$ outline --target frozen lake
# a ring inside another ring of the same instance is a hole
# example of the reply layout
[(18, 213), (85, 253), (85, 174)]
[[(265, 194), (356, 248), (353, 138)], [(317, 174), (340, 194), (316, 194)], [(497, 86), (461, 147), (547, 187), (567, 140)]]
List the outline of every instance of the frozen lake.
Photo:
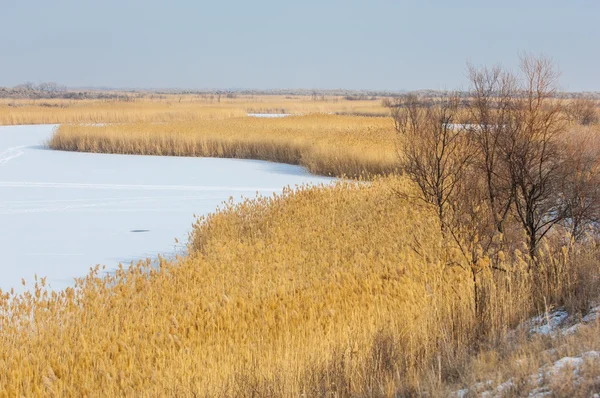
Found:
[(184, 244), (175, 245), (175, 237), (184, 243), (194, 221), (193, 214), (207, 214), (230, 197), (237, 199), (280, 192), (287, 185), (328, 182), (332, 179), (313, 176), (300, 167), (260, 161), (227, 159), (113, 155), (53, 151), (44, 148), (44, 143), (51, 136), (54, 126), (0, 126), (0, 250), (2, 254), (0, 266), (0, 289), (22, 291), (21, 277), (31, 286), (34, 275), (45, 276), (52, 289), (60, 289), (73, 284), (73, 278), (85, 275), (91, 266), (103, 263), (110, 272), (119, 264), (164, 254), (171, 255), (184, 250)]

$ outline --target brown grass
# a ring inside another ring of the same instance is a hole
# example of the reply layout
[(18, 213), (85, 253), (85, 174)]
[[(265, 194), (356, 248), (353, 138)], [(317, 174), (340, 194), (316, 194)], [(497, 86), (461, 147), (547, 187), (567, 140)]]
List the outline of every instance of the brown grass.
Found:
[(397, 169), (396, 136), (391, 118), (368, 118), (352, 116), (312, 115), (272, 119), (247, 117), (222, 120), (198, 120), (191, 122), (176, 122), (164, 124), (141, 123), (97, 126), (89, 125), (62, 125), (49, 142), (49, 146), (54, 149), (76, 151), (127, 154), (245, 158), (274, 161), (305, 166), (310, 171), (317, 174), (339, 176), (345, 175), (353, 177), (368, 174), (386, 174)]

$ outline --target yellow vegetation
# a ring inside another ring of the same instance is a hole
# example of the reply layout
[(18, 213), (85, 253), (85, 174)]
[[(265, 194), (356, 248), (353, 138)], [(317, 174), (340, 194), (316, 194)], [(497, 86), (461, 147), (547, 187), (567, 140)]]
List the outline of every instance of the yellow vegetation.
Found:
[(280, 118), (258, 118), (246, 117), (221, 120), (201, 120), (163, 124), (143, 123), (99, 125), (61, 125), (49, 143), (52, 149), (92, 152), (130, 154), (245, 158), (267, 160), (302, 165), (315, 174), (356, 176), (366, 174), (386, 174), (397, 168), (396, 136), (391, 118), (368, 118), (355, 116), (311, 115)]
[[(144, 262), (102, 278), (95, 272), (65, 291), (46, 293), (43, 280), (31, 294), (3, 295), (0, 304), (0, 396), (41, 395), (68, 396), (294, 396), (418, 394), (424, 390), (441, 391), (441, 380), (452, 379), (469, 353), (469, 347), (477, 337), (496, 338), (538, 306), (523, 260), (510, 255), (503, 266), (514, 272), (493, 274), (488, 270), (481, 278), (481, 295), (486, 295), (486, 318), (476, 323), (473, 307), (473, 290), (468, 273), (443, 241), (435, 214), (407, 199), (413, 189), (401, 179), (392, 177), (368, 183), (339, 183), (331, 187), (303, 188), (276, 196), (231, 204), (197, 223), (190, 244), (190, 255), (173, 261), (162, 260), (157, 268)], [(575, 290), (592, 275), (579, 272), (585, 264), (589, 272), (598, 272), (597, 261), (592, 268), (585, 254), (565, 253), (543, 255), (551, 283), (543, 287), (547, 296)]]
[(130, 93), (123, 93), (122, 99), (96, 100), (85, 99), (79, 100), (53, 99), (0, 99), (0, 125), (74, 123), (113, 123), (136, 122), (164, 122), (206, 119), (219, 119), (244, 116), (248, 113), (280, 113), (299, 114), (322, 113), (365, 114), (385, 117), (388, 113), (379, 100), (369, 100), (353, 101), (338, 97), (325, 97), (316, 101), (309, 96), (241, 96), (233, 98), (219, 97), (212, 95), (156, 95), (134, 96)]
[(129, 102), (109, 101), (92, 101), (84, 100), (78, 101), (50, 100), (26, 101), (11, 101), (12, 106), (0, 105), (0, 124), (5, 125), (32, 124), (81, 123), (114, 123), (137, 122), (166, 122), (176, 120), (218, 119), (240, 116), (247, 114), (241, 109), (212, 106), (205, 106), (201, 107), (190, 103), (175, 104), (164, 102), (136, 101)]
[[(535, 274), (529, 271), (531, 260), (519, 252), (498, 252), (494, 270), (475, 238), (474, 250), (482, 255), (476, 264), (470, 264), (454, 241), (443, 235), (434, 209), (414, 199), (419, 192), (401, 176), (393, 175), (368, 182), (339, 182), (333, 185), (285, 191), (283, 195), (232, 203), (195, 223), (187, 256), (154, 264), (145, 261), (105, 276), (99, 268), (64, 292), (47, 292), (41, 279), (31, 293), (16, 295), (5, 292), (0, 299), (0, 397), (5, 396), (322, 396), (438, 396), (479, 381), (531, 373), (548, 359), (539, 350), (553, 345), (539, 339), (516, 349), (513, 342), (497, 348), (509, 329), (533, 313), (543, 312), (548, 304), (565, 305), (574, 311), (583, 310), (599, 292), (600, 252), (591, 238), (586, 244), (569, 244), (560, 233), (550, 234), (536, 259)], [(376, 107), (359, 101), (257, 98), (184, 98), (172, 107), (178, 112), (165, 124), (164, 99), (139, 104), (146, 112), (134, 113), (136, 102), (121, 115), (128, 120), (114, 120), (105, 115), (60, 126), (49, 144), (54, 149), (131, 154), (252, 158), (299, 164), (319, 174), (356, 176), (394, 172), (397, 162), (397, 144), (392, 119), (316, 114), (275, 119), (248, 118), (234, 112), (358, 113), (359, 105), (376, 114)], [(579, 346), (566, 338), (557, 352), (564, 353)], [(595, 349), (599, 339), (589, 337), (581, 347)], [(527, 367), (520, 370), (512, 363), (527, 358)], [(470, 271), (477, 266), (477, 291)]]

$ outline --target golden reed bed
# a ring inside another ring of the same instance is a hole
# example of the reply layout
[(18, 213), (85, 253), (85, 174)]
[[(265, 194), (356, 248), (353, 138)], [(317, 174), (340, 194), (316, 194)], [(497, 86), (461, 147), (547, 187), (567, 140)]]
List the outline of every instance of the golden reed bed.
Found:
[(260, 118), (244, 117), (219, 120), (201, 120), (165, 123), (143, 123), (92, 125), (61, 125), (49, 142), (50, 148), (62, 150), (107, 153), (178, 156), (195, 156), (258, 159), (301, 165), (316, 174), (354, 177), (369, 174), (387, 174), (396, 170), (397, 160), (396, 135), (391, 118), (373, 118), (353, 116), (316, 115), (276, 118)]
[[(0, 385), (0, 396), (216, 396), (220, 397), (305, 396), (443, 396), (461, 387), (485, 380), (501, 381), (511, 377), (526, 377), (547, 362), (547, 349), (569, 356), (572, 349), (592, 349), (599, 345), (597, 329), (558, 340), (504, 340), (505, 333), (526, 317), (546, 310), (545, 303), (584, 304), (598, 291), (599, 253), (595, 244), (555, 253), (549, 245), (541, 250), (535, 285), (525, 257), (518, 252), (502, 254), (499, 266), (510, 273), (486, 269), (480, 274), (476, 296), (468, 266), (456, 247), (444, 237), (432, 209), (415, 200), (415, 187), (403, 178), (393, 175), (366, 183), (341, 182), (329, 187), (302, 188), (276, 196), (231, 204), (194, 224), (187, 257), (161, 261), (158, 267), (143, 262), (105, 277), (97, 270), (64, 292), (46, 292), (41, 279), (30, 294), (3, 293), (0, 302)], [(200, 118), (172, 121), (129, 119), (129, 123), (98, 125), (67, 124), (60, 127), (49, 144), (56, 149), (154, 155), (239, 157), (270, 160), (303, 165), (314, 173), (356, 176), (396, 170), (396, 137), (391, 119), (327, 115), (311, 115), (278, 119), (255, 119), (246, 117)], [(480, 318), (473, 309), (476, 299), (486, 306)]]
[(165, 122), (216, 119), (245, 116), (249, 113), (267, 113), (308, 114), (312, 113), (331, 114), (335, 113), (386, 116), (389, 112), (383, 106), (381, 100), (362, 100), (358, 101), (348, 100), (341, 97), (325, 97), (314, 100), (309, 96), (237, 96), (230, 98), (206, 94), (165, 95), (149, 94), (139, 97), (131, 93), (121, 93), (121, 100), (111, 99), (106, 100), (94, 99), (69, 100), (65, 99), (0, 99), (0, 125), (78, 123), (120, 123), (143, 122)]
[[(103, 278), (96, 271), (64, 291), (47, 293), (40, 279), (33, 292), (20, 295), (3, 294), (0, 300), (0, 396), (213, 396), (218, 397), (269, 396), (375, 396), (418, 395), (427, 390), (434, 395), (446, 394), (453, 381), (460, 383), (477, 376), (477, 369), (466, 369), (474, 338), (494, 341), (538, 307), (524, 260), (511, 255), (504, 266), (515, 271), (509, 274), (482, 274), (480, 295), (486, 295), (487, 317), (476, 321), (473, 309), (473, 291), (468, 271), (448, 264), (462, 261), (443, 245), (435, 214), (407, 199), (414, 189), (402, 179), (390, 177), (367, 184), (341, 182), (331, 187), (303, 188), (276, 196), (227, 205), (220, 211), (197, 221), (190, 243), (190, 255), (173, 261), (161, 260), (159, 268), (143, 262)], [(556, 257), (549, 254), (540, 260), (549, 267), (561, 267), (562, 273), (547, 289), (548, 295), (582, 288), (599, 269), (592, 253), (563, 253)], [(490, 374), (489, 359), (503, 364), (505, 375), (512, 363), (501, 363), (502, 353), (482, 347), (486, 356), (477, 365), (483, 374)], [(507, 350), (513, 360), (531, 351)], [(541, 355), (527, 357), (531, 366), (544, 360)]]
[[(230, 205), (196, 224), (188, 257), (162, 262), (157, 269), (144, 262), (103, 278), (94, 273), (64, 291), (47, 293), (41, 280), (33, 293), (16, 296), (5, 293), (0, 301), (0, 396), (293, 396), (414, 394), (435, 387), (435, 379), (455, 370), (452, 366), (467, 355), (469, 342), (477, 332), (472, 305), (472, 288), (467, 274), (458, 267), (446, 268), (448, 254), (440, 244), (440, 231), (434, 215), (393, 193), (412, 190), (402, 179), (388, 178), (368, 184), (340, 183), (330, 188), (305, 188), (279, 196)], [(529, 313), (534, 306), (525, 272), (522, 278), (489, 278), (484, 286), (491, 306), (485, 330), (488, 335), (499, 334)], [(429, 385), (422, 384), (433, 368), (435, 376)]]

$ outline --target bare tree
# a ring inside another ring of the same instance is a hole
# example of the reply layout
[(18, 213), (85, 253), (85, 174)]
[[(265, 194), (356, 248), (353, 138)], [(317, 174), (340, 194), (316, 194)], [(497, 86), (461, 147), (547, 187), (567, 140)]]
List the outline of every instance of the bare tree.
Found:
[(446, 229), (449, 218), (447, 212), (457, 192), (458, 185), (472, 155), (469, 139), (465, 129), (458, 119), (460, 102), (457, 97), (443, 98), (435, 101), (431, 100), (425, 100), (413, 94), (408, 94), (397, 99), (392, 111), (396, 129), (400, 136), (402, 143), (401, 166), (403, 170), (419, 187), (424, 201), (435, 206), (442, 230)]
[(496, 229), (498, 233), (504, 233), (504, 226), (513, 202), (513, 193), (502, 146), (515, 127), (512, 116), (514, 109), (514, 100), (516, 93), (516, 79), (510, 74), (504, 71), (499, 67), (478, 69), (468, 64), (469, 75), (472, 87), (470, 94), (472, 99), (469, 108), (470, 123), (469, 130), (478, 152), (475, 164), (484, 178), (491, 215)]
[(530, 258), (535, 258), (540, 240), (551, 230), (554, 225), (564, 219), (567, 214), (567, 204), (560, 188), (562, 182), (569, 172), (565, 159), (565, 153), (558, 140), (565, 130), (565, 125), (560, 102), (554, 98), (558, 75), (553, 68), (552, 62), (548, 58), (526, 56), (522, 58), (521, 67), (524, 79), (521, 96), (514, 101), (516, 105), (512, 118), (515, 128), (510, 130), (510, 135), (503, 144), (503, 149), (507, 163), (511, 184), (514, 194), (514, 207), (516, 215), (527, 235)]
[(576, 98), (570, 102), (566, 108), (566, 111), (572, 121), (584, 125), (588, 125), (598, 123), (600, 118), (598, 115), (598, 103), (590, 98)]
[[(495, 159), (498, 144), (489, 143), (486, 152), (481, 149), (485, 136), (471, 126), (465, 124), (461, 117), (465, 112), (458, 97), (454, 96), (426, 100), (410, 93), (389, 104), (396, 128), (402, 139), (400, 157), (403, 171), (420, 187), (421, 199), (430, 204), (436, 209), (443, 235), (452, 243), (450, 247), (458, 249), (459, 257), (449, 256), (447, 265), (460, 267), (470, 274), (473, 284), (473, 311), (477, 318), (483, 316), (480, 293), (479, 274), (488, 267), (499, 269), (495, 264), (490, 263), (488, 256), (497, 231), (496, 222), (490, 215), (492, 211), (490, 203), (501, 198), (509, 203), (504, 205), (510, 208), (510, 194), (500, 190), (500, 183), (496, 181), (501, 168)], [(496, 134), (495, 130), (489, 128), (489, 138)], [(484, 152), (489, 155), (487, 162), (482, 162)], [(498, 120), (489, 119), (486, 124), (490, 125)], [(483, 178), (487, 174), (481, 170), (489, 172), (491, 178)], [(481, 104), (480, 111), (489, 106)]]
[(30, 90), (34, 90), (36, 89), (36, 85), (32, 82), (30, 81), (25, 82), (25, 83), (15, 86), (15, 88), (20, 89)]
[(582, 240), (588, 232), (598, 232), (600, 220), (600, 140), (598, 136), (579, 132), (573, 132), (569, 136), (568, 142), (562, 142), (566, 149), (566, 156), (569, 172), (565, 178), (561, 187), (566, 205), (566, 214), (562, 224), (576, 241)]
[(555, 97), (558, 74), (548, 58), (524, 56), (521, 63), (522, 81), (518, 84), (516, 78), (498, 67), (477, 69), (469, 65), (469, 74), (472, 86), (469, 110), (471, 124), (470, 133), (478, 152), (473, 163), (486, 182), (489, 207), (498, 233), (503, 233), (505, 224), (512, 212), (527, 235), (527, 244), (530, 257), (535, 258), (540, 240), (544, 238), (557, 223), (563, 223), (577, 239), (586, 227), (595, 223), (597, 219), (600, 197), (597, 186), (598, 174), (597, 153), (587, 154), (581, 145), (576, 148), (563, 139), (567, 127), (564, 109)]
[(537, 256), (540, 242), (560, 223), (578, 240), (587, 230), (600, 224), (600, 150), (588, 150), (599, 146), (589, 142), (589, 135), (575, 145), (572, 135), (565, 139), (568, 125), (564, 110), (555, 94), (558, 75), (549, 59), (527, 56), (522, 59), (520, 79), (498, 67), (477, 69), (469, 65), (469, 75), (472, 86), (469, 97), (461, 100), (456, 95), (438, 98), (426, 98), (411, 94), (383, 102), (390, 110), (400, 140), (399, 155), (401, 169), (418, 186), (420, 199), (435, 207), (444, 239), (449, 245), (447, 265), (460, 267), (469, 272), (473, 282), (474, 313), (478, 318), (485, 316), (485, 292), (481, 290), (481, 273), (485, 270), (511, 271), (504, 268), (501, 251), (526, 243), (530, 259), (530, 270), (538, 270)]
[(55, 93), (67, 91), (65, 86), (58, 85), (57, 83), (53, 82), (43, 82), (38, 85), (36, 89), (40, 91), (46, 92), (49, 93)]

